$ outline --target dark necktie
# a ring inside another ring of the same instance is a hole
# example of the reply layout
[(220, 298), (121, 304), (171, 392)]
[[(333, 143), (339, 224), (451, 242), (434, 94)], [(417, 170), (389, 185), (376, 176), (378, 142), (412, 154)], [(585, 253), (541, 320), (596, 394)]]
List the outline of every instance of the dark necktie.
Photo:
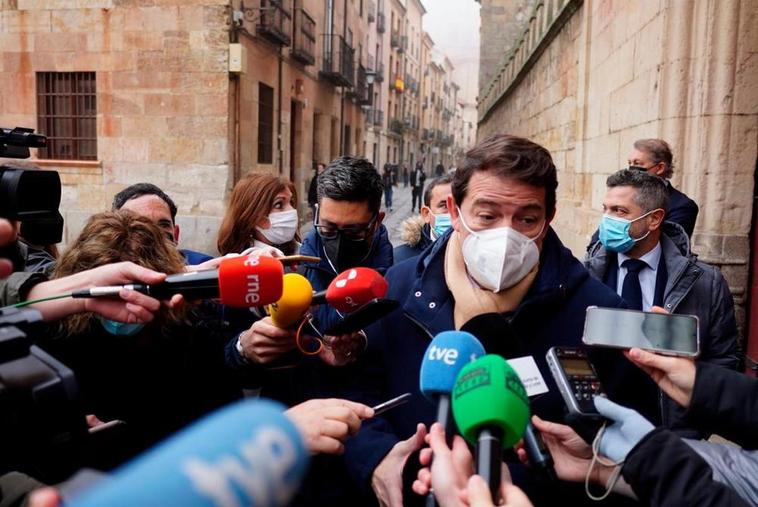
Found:
[(627, 259), (622, 263), (622, 267), (626, 268), (627, 272), (623, 282), (621, 296), (629, 306), (630, 309), (638, 310), (642, 310), (642, 292), (638, 273), (648, 265), (644, 261), (636, 259)]

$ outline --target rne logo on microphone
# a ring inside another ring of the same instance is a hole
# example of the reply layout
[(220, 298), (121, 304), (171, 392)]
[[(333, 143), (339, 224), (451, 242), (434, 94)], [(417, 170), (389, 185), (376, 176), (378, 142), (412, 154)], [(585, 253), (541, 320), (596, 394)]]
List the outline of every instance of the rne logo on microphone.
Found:
[(252, 267), (259, 266), (260, 263), (259, 256), (255, 255), (251, 255), (246, 258), (244, 262), (244, 266)]
[(429, 350), (428, 359), (431, 361), (438, 361), (440, 360), (446, 364), (451, 366), (455, 365), (458, 358), (459, 353), (456, 349), (448, 348), (440, 348), (434, 345), (432, 345)]
[(260, 300), (260, 282), (258, 274), (248, 274), (246, 277), (246, 287), (247, 291), (245, 295), (245, 302), (249, 304), (257, 304)]
[[(239, 449), (239, 455), (231, 454), (222, 455), (214, 462), (208, 462), (196, 457), (188, 459), (182, 467), (195, 489), (205, 496), (215, 505), (223, 507), (240, 507), (252, 504), (259, 506), (272, 505), (283, 505), (294, 493), (298, 484), (286, 480), (297, 460), (297, 450), (286, 433), (275, 427), (267, 427), (256, 432), (253, 438), (242, 443)], [(239, 497), (239, 491), (243, 492), (245, 499)]]
[(342, 279), (338, 280), (335, 285), (338, 288), (344, 288), (349, 280), (354, 280), (357, 276), (357, 270), (353, 269), (351, 269), (348, 273), (347, 277)]

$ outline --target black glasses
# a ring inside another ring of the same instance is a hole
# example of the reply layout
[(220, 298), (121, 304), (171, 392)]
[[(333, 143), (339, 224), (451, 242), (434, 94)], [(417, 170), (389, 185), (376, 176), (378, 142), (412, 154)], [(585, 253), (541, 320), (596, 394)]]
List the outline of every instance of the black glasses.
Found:
[(317, 205), (314, 217), (314, 226), (319, 236), (325, 239), (335, 239), (340, 236), (346, 239), (357, 241), (367, 239), (373, 231), (372, 230), (378, 216), (376, 213), (368, 223), (351, 225), (343, 228), (339, 228), (333, 225), (319, 224), (319, 210)]

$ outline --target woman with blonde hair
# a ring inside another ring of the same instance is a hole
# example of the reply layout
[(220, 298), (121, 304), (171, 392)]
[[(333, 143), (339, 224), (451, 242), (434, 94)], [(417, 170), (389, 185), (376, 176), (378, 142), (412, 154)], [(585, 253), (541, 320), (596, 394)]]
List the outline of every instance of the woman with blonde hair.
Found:
[(295, 186), (288, 180), (271, 174), (250, 173), (236, 184), (231, 196), (230, 202), (219, 230), (217, 245), (219, 252), (223, 255), (231, 253), (251, 252), (279, 257), (298, 253), (300, 246), (300, 238), (298, 233), (299, 223), (297, 208), (297, 196)]

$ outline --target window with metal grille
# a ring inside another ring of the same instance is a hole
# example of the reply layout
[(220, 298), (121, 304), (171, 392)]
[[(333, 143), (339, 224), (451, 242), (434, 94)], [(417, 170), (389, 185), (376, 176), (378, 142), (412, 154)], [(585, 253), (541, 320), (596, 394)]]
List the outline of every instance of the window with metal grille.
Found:
[(38, 157), (44, 159), (77, 160), (97, 160), (96, 93), (96, 72), (37, 72), (37, 97), (38, 131), (48, 137), (47, 147), (38, 149)]
[(273, 88), (259, 82), (258, 122), (258, 163), (270, 164), (273, 163), (273, 133), (274, 101), (274, 92)]

